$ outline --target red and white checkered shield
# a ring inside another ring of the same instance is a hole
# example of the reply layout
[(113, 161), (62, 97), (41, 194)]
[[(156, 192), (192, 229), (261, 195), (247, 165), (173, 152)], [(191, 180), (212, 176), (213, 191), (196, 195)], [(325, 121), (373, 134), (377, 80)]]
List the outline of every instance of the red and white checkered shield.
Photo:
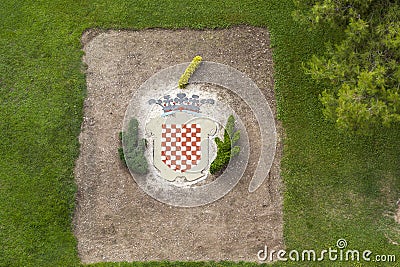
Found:
[(201, 157), (201, 126), (195, 123), (193, 124), (162, 124), (161, 147), (161, 159), (168, 167), (174, 171), (183, 173), (200, 163)]

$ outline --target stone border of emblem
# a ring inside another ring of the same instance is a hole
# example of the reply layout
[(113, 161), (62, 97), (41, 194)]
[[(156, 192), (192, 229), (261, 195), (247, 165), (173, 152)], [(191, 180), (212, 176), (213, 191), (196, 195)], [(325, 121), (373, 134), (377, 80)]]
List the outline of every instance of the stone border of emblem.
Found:
[[(154, 199), (169, 205), (181, 207), (194, 207), (209, 204), (221, 198), (234, 188), (245, 172), (251, 151), (247, 132), (241, 119), (224, 101), (218, 101), (216, 93), (211, 91), (202, 91), (200, 85), (209, 84), (218, 86), (228, 89), (240, 97), (251, 109), (257, 121), (261, 136), (260, 157), (249, 186), (249, 193), (254, 192), (263, 182), (269, 173), (275, 155), (277, 134), (273, 115), (266, 99), (254, 82), (243, 73), (229, 66), (213, 62), (203, 61), (191, 77), (189, 86), (185, 89), (178, 88), (177, 81), (190, 63), (183, 63), (162, 70), (151, 77), (136, 90), (130, 102), (125, 115), (123, 125), (123, 131), (127, 132), (128, 124), (133, 118), (137, 119), (139, 128), (138, 137), (147, 141), (144, 155), (148, 163), (148, 174), (138, 174), (128, 166), (130, 173), (140, 188)], [(240, 132), (240, 138), (237, 144), (240, 148), (239, 156), (231, 158), (228, 165), (218, 177), (210, 182), (206, 182), (209, 175), (209, 166), (216, 156), (217, 148), (213, 139), (217, 136), (223, 137), (225, 123), (229, 115), (233, 115), (236, 121), (235, 126)], [(128, 151), (126, 136), (123, 134), (123, 151)]]

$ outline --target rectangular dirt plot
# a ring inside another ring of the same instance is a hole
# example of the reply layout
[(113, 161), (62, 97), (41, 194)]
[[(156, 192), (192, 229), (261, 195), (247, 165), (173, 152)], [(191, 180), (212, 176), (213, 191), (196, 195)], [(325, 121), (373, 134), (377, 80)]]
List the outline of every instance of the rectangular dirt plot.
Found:
[[(155, 200), (139, 188), (130, 174), (120, 161), (117, 150), (120, 145), (118, 135), (121, 130), (125, 112), (134, 91), (149, 78), (160, 70), (180, 63), (189, 62), (195, 55), (201, 55), (204, 60), (229, 65), (248, 75), (259, 87), (274, 111), (275, 105), (273, 86), (273, 65), (267, 29), (248, 27), (236, 27), (230, 29), (201, 31), (183, 30), (106, 31), (90, 30), (84, 33), (82, 40), (85, 55), (83, 59), (87, 66), (87, 98), (85, 102), (84, 120), (80, 137), (81, 148), (75, 171), (76, 181), (78, 186), (77, 203), (74, 220), (74, 229), (78, 244), (79, 255), (83, 263), (110, 261), (138, 261), (161, 260), (197, 261), (202, 260), (258, 261), (257, 252), (267, 245), (270, 250), (283, 249), (281, 180), (279, 173), (280, 145), (279, 140), (274, 163), (268, 177), (257, 191), (249, 194), (248, 187), (257, 162), (257, 153), (251, 153), (249, 164), (244, 176), (232, 191), (222, 198), (210, 204), (194, 208), (173, 207)], [(258, 132), (249, 130), (250, 143), (256, 142)], [(254, 121), (248, 120), (243, 123), (250, 128), (254, 128)]]

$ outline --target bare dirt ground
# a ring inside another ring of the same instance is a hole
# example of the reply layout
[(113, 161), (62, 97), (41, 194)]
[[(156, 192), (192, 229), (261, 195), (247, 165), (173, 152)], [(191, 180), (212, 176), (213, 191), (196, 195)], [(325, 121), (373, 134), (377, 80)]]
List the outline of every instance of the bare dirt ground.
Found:
[[(202, 31), (186, 30), (165, 30), (155, 29), (140, 31), (109, 31), (89, 30), (81, 37), (85, 55), (83, 59), (87, 66), (87, 96), (80, 140), (81, 146), (80, 156), (76, 163), (75, 175), (78, 188), (74, 221), (74, 231), (77, 238), (79, 255), (83, 263), (107, 261), (190, 260), (208, 260), (257, 261), (257, 252), (267, 245), (269, 249), (283, 249), (282, 186), (279, 170), (282, 146), (279, 140), (275, 160), (268, 178), (258, 190), (250, 194), (247, 189), (257, 162), (257, 150), (252, 153), (245, 175), (231, 192), (216, 202), (196, 208), (181, 208), (165, 205), (146, 195), (136, 184), (128, 171), (119, 160), (117, 150), (119, 146), (118, 134), (121, 129), (125, 111), (134, 91), (151, 76), (162, 69), (179, 63), (188, 62), (196, 55), (201, 55), (204, 60), (227, 64), (247, 74), (259, 87), (268, 101), (274, 113), (276, 109), (273, 87), (273, 66), (268, 31), (262, 28), (236, 27), (231, 29)], [(245, 124), (249, 129), (250, 147), (256, 147), (259, 134), (256, 130), (252, 116), (244, 116)], [(232, 106), (242, 106), (232, 97)], [(279, 139), (282, 133), (277, 121)]]

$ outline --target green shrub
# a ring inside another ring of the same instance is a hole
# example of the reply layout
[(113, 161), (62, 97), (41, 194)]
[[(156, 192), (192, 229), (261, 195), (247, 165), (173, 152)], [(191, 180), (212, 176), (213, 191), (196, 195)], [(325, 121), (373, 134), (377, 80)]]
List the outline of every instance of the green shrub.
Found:
[(211, 163), (210, 168), (210, 173), (215, 174), (225, 169), (229, 162), (231, 158), (239, 154), (240, 150), (240, 146), (235, 146), (236, 142), (240, 139), (240, 131), (235, 131), (235, 125), (234, 127), (235, 121), (233, 115), (230, 115), (227, 122), (224, 132), (224, 141), (222, 141), (217, 137), (214, 139), (218, 149), (217, 152), (217, 156), (215, 160)]
[(125, 137), (123, 132), (121, 133), (122, 141), (124, 142), (124, 146), (127, 151), (130, 152), (136, 148), (138, 144), (138, 130), (139, 126), (138, 122), (136, 118), (132, 118), (129, 122), (127, 132), (127, 137), (126, 135)]
[[(118, 150), (119, 157), (121, 161), (122, 161), (125, 166), (127, 166), (127, 165), (124, 154), (123, 149), (122, 147), (119, 147)], [(121, 134), (120, 136), (120, 140), (122, 140), (121, 138)]]
[(148, 164), (144, 154), (146, 147), (146, 141), (144, 138), (139, 140), (138, 137), (138, 128), (139, 124), (136, 118), (132, 118), (129, 122), (127, 132), (120, 132), (119, 137), (123, 144), (125, 151), (121, 146), (118, 150), (119, 156), (124, 165), (128, 167), (132, 172), (140, 174), (146, 174), (148, 171)]
[(188, 85), (188, 81), (194, 72), (200, 64), (202, 60), (202, 57), (200, 56), (195, 56), (192, 61), (186, 69), (184, 73), (180, 78), (178, 82), (178, 84), (179, 88), (183, 89)]

